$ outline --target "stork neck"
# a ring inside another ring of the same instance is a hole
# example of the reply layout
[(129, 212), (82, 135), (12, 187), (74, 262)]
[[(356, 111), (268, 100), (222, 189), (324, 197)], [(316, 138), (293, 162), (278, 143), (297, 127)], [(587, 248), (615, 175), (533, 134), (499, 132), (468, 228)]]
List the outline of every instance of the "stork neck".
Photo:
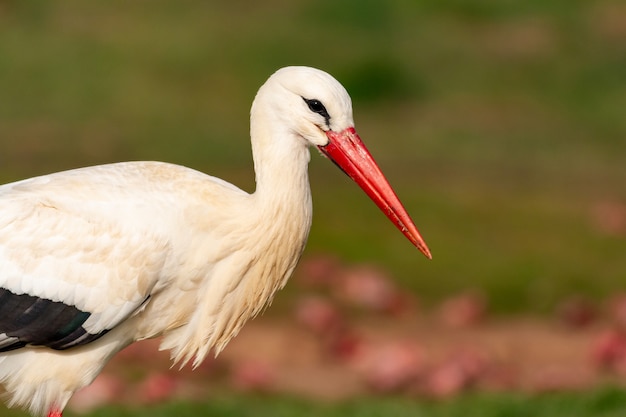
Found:
[(272, 128), (265, 124), (258, 124), (252, 123), (251, 135), (252, 139), (252, 148), (255, 172), (256, 190), (254, 194), (262, 200), (267, 202), (271, 201), (281, 204), (310, 205), (310, 189), (308, 175), (308, 165), (310, 158), (309, 150), (302, 138), (287, 130), (276, 127)]
[(257, 188), (253, 195), (255, 214), (263, 218), (258, 229), (259, 234), (255, 240), (255, 249), (263, 253), (264, 262), (254, 267), (255, 272), (250, 272), (259, 279), (249, 281), (253, 287), (261, 281), (263, 287), (251, 292), (256, 294), (263, 293), (254, 311), (258, 311), (274, 293), (285, 285), (303, 251), (307, 240), (312, 218), (312, 205), (308, 174), (309, 151), (303, 139), (285, 129), (275, 128), (271, 129), (267, 126), (281, 126), (281, 124), (253, 124), (251, 136)]

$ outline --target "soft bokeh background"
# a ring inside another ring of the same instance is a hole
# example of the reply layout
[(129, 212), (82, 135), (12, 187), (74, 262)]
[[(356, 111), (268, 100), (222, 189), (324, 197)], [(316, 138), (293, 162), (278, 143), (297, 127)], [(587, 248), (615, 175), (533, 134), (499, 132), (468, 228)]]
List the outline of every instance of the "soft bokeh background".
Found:
[[(310, 168), (315, 215), (305, 259), (329, 253), (347, 263), (367, 262), (388, 271), (399, 286), (416, 294), (426, 307), (461, 291), (479, 291), (495, 314), (550, 313), (562, 299), (575, 295), (600, 303), (625, 287), (626, 269), (626, 5), (620, 0), (475, 1), (447, 0), (246, 1), (210, 2), (189, 0), (99, 1), (61, 1), (1, 0), (0, 5), (0, 179), (4, 182), (75, 167), (126, 160), (160, 160), (183, 164), (220, 177), (252, 192), (254, 188), (248, 131), (248, 111), (256, 90), (275, 69), (288, 65), (308, 65), (325, 69), (341, 81), (352, 95), (357, 128), (415, 220), (433, 252), (434, 261), (425, 261), (346, 177), (325, 160), (314, 155)], [(290, 287), (277, 300), (288, 300), (294, 290)]]

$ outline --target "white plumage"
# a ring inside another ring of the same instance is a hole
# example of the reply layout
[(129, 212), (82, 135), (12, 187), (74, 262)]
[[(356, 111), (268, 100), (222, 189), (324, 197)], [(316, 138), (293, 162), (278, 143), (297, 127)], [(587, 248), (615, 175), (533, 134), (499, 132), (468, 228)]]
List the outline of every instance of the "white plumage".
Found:
[(160, 162), (131, 162), (76, 169), (12, 183), (0, 187), (0, 383), (6, 392), (9, 405), (27, 408), (33, 413), (59, 417), (74, 391), (89, 384), (114, 354), (134, 341), (163, 335), (162, 349), (170, 349), (173, 362), (183, 365), (191, 360), (196, 367), (212, 348), (218, 354), (248, 319), (258, 313), (288, 280), (305, 246), (312, 215), (307, 166), (309, 159), (308, 146), (316, 146), (353, 178), (417, 247), (430, 257), (421, 237), (353, 129), (351, 102), (346, 90), (327, 73), (307, 67), (287, 67), (276, 72), (259, 91), (251, 110), (251, 133), (257, 188), (251, 195), (219, 179), (185, 167)]

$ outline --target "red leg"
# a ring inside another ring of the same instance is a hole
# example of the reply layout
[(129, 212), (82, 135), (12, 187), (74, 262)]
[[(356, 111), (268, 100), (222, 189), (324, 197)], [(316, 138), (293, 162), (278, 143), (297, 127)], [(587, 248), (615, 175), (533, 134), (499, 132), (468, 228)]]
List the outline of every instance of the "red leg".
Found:
[(57, 409), (51, 409), (48, 413), (47, 417), (62, 417), (62, 411)]

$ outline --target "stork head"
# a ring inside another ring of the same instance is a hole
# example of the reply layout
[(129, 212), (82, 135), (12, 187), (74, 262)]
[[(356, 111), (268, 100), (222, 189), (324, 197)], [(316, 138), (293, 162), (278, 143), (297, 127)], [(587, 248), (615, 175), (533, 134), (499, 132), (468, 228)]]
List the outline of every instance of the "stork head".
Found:
[(272, 89), (273, 94), (280, 95), (274, 102), (281, 107), (277, 112), (285, 119), (284, 123), (292, 128), (297, 135), (305, 139), (312, 146), (325, 146), (329, 141), (326, 132), (343, 130), (354, 125), (352, 114), (352, 106), (349, 94), (341, 84), (327, 73), (310, 67), (293, 67), (282, 68), (272, 75), (266, 84), (275, 85)]
[[(430, 252), (413, 222), (375, 161), (356, 132), (353, 121), (351, 100), (349, 94), (341, 84), (329, 74), (315, 68), (294, 66), (283, 68), (274, 73), (259, 91), (253, 107), (253, 115), (258, 104), (272, 107), (272, 114), (276, 124), (287, 127), (296, 137), (300, 137), (309, 145), (316, 147), (357, 183), (406, 237), (427, 257), (431, 258)], [(260, 96), (267, 100), (259, 100)]]

